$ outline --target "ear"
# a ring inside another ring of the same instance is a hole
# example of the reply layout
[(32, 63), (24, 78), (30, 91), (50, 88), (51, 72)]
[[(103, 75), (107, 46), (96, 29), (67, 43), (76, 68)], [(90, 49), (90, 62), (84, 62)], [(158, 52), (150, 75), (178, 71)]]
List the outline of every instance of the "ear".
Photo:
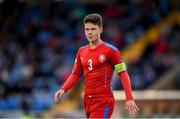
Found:
[(100, 27), (100, 33), (104, 32), (103, 31), (103, 27)]

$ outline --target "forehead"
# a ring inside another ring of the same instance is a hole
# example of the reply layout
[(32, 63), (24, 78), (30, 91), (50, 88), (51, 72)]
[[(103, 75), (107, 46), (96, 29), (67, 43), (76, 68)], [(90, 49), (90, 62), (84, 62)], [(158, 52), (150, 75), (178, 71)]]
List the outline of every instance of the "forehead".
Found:
[(99, 26), (95, 24), (91, 23), (87, 23), (83, 25), (86, 27), (84, 28), (99, 28)]

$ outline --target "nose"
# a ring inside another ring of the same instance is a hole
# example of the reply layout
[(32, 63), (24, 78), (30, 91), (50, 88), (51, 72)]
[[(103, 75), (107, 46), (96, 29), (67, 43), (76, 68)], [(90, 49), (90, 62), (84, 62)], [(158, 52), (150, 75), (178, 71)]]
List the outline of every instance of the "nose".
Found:
[(92, 34), (92, 30), (88, 30), (88, 34)]

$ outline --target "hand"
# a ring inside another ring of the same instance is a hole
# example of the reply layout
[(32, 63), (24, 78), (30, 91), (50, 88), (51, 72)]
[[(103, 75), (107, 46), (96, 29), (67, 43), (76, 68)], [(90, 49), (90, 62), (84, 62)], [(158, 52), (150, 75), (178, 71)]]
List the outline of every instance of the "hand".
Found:
[(61, 89), (57, 91), (54, 96), (54, 101), (57, 102), (58, 102), (58, 99), (64, 94), (64, 90)]
[(132, 115), (136, 114), (139, 110), (139, 109), (136, 104), (134, 100), (128, 100), (130, 101), (126, 101), (126, 108), (128, 111), (130, 115)]

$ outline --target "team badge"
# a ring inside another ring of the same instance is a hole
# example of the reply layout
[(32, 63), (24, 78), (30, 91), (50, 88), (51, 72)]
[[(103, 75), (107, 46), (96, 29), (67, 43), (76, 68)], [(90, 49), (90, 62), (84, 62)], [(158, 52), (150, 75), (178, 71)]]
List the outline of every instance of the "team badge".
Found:
[(104, 63), (104, 62), (106, 59), (105, 55), (103, 54), (102, 53), (99, 57), (99, 61), (102, 63)]

